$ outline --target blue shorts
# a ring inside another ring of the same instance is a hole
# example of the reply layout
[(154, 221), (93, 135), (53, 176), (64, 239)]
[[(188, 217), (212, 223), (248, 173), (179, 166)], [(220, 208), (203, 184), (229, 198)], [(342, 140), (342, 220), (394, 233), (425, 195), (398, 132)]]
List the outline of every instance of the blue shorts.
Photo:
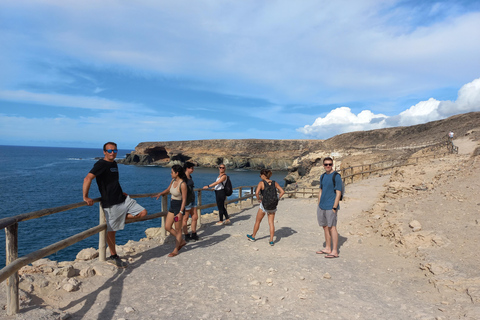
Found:
[(195, 202), (193, 202), (185, 206), (185, 211), (190, 210), (195, 207)]

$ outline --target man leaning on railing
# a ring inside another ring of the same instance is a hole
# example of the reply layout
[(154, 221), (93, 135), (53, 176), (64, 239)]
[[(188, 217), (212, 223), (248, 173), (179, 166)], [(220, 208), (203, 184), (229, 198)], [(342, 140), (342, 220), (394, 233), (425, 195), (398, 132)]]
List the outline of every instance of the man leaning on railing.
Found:
[(92, 181), (96, 178), (97, 183), (101, 196), (101, 203), (105, 213), (107, 228), (107, 244), (111, 254), (106, 262), (114, 265), (119, 268), (124, 268), (128, 265), (120, 259), (116, 252), (116, 238), (115, 240), (116, 231), (124, 229), (125, 219), (136, 219), (141, 218), (147, 215), (147, 210), (145, 209), (123, 192), (119, 182), (119, 176), (118, 167), (115, 159), (117, 155), (117, 144), (113, 142), (107, 142), (103, 147), (104, 158), (97, 161), (94, 166), (84, 179), (83, 186), (83, 199), (90, 207), (95, 202), (88, 195)]

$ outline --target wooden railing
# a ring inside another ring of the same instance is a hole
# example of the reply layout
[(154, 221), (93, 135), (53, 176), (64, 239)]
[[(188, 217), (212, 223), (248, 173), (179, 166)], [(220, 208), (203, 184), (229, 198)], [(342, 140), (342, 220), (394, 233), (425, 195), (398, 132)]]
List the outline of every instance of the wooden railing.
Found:
[[(50, 255), (98, 233), (99, 235), (99, 261), (106, 261), (106, 225), (104, 212), (100, 203), (99, 224), (96, 226), (26, 255), (18, 258), (18, 224), (23, 221), (44, 217), (52, 214), (70, 210), (81, 207), (86, 206), (85, 202), (77, 203), (26, 213), (11, 217), (0, 219), (0, 228), (5, 229), (6, 237), (6, 266), (0, 270), (0, 283), (7, 279), (7, 315), (13, 315), (19, 312), (19, 281), (18, 270), (27, 265), (46, 256)], [(131, 223), (161, 218), (161, 236), (166, 237), (165, 220), (168, 210), (168, 200), (167, 195), (162, 197), (161, 206), (161, 212), (150, 214), (142, 218), (126, 221), (126, 223)], [(251, 199), (252, 206), (254, 202), (254, 188), (257, 186), (241, 186), (233, 189), (239, 191), (238, 198), (227, 200), (226, 204), (238, 202), (240, 207), (242, 206), (242, 200)], [(216, 207), (216, 203), (202, 204), (202, 192), (210, 192), (214, 190), (194, 189), (197, 194), (197, 211), (199, 218), (197, 222), (197, 227), (201, 228), (201, 211), (209, 208)], [(153, 196), (157, 193), (130, 195), (131, 198), (144, 198)], [(247, 188), (250, 191), (246, 196), (241, 193)], [(94, 203), (100, 202), (100, 198), (95, 198)]]

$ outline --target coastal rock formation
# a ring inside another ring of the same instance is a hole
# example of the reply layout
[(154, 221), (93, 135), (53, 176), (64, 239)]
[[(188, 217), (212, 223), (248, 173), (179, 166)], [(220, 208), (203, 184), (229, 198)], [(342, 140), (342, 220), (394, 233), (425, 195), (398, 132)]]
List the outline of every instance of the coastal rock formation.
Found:
[(213, 140), (171, 141), (167, 142), (143, 142), (139, 144), (132, 153), (128, 154), (126, 158), (120, 162), (124, 164), (145, 165), (152, 165), (171, 166), (175, 164), (182, 164), (186, 161), (190, 161), (202, 167), (213, 167), (223, 162), (229, 168), (235, 168), (256, 169), (269, 168), (279, 170), (285, 170), (293, 163), (294, 159), (307, 152), (325, 148), (322, 140), (270, 140), (248, 139), (238, 140), (216, 139)]

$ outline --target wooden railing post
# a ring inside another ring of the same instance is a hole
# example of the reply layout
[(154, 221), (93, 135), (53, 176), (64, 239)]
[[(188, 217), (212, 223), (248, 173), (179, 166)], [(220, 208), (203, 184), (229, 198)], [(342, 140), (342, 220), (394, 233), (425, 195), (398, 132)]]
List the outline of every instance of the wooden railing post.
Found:
[[(107, 230), (103, 230), (99, 232), (99, 250), (98, 248), (99, 254), (99, 261), (106, 261), (106, 236)], [(99, 206), (99, 224), (102, 224), (106, 222), (105, 213), (102, 205), (100, 201)]]
[[(242, 187), (239, 187), (239, 198), (242, 198)], [(242, 206), (242, 200), (240, 200), (239, 203), (239, 207), (241, 210)]]
[[(195, 209), (197, 210), (198, 219), (197, 222), (197, 228), (200, 228), (202, 224), (201, 221), (201, 209)], [(198, 190), (197, 197), (197, 208), (200, 206), (201, 206), (201, 190)]]
[[(167, 195), (163, 195), (162, 198), (161, 207), (161, 211), (163, 212), (167, 212), (168, 210), (168, 199)], [(162, 217), (161, 218), (161, 235), (164, 239), (166, 236), (166, 231), (165, 226), (166, 220), (164, 216)]]
[[(19, 280), (18, 271), (13, 274), (7, 279), (7, 315), (14, 315), (18, 313), (19, 309), (19, 287), (18, 289)], [(18, 222), (17, 222), (5, 228), (6, 238), (6, 266), (13, 262), (18, 258)]]

